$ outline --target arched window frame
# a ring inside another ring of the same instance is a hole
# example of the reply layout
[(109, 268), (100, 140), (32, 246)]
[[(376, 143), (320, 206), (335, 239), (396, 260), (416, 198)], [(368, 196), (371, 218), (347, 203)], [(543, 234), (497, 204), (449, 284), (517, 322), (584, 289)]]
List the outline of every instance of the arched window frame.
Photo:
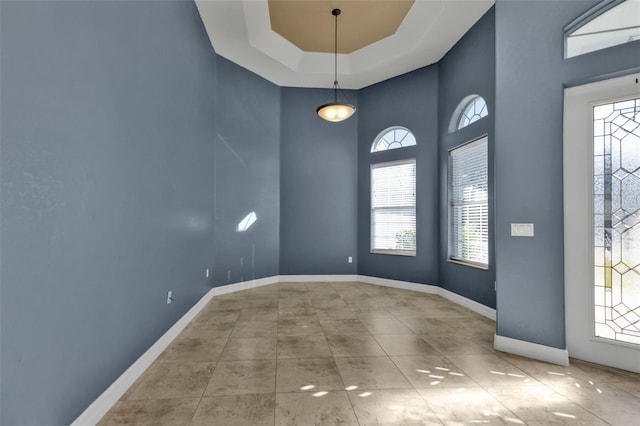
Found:
[[(489, 108), (487, 102), (482, 96), (476, 94), (472, 94), (465, 97), (457, 106), (451, 118), (449, 125), (449, 133), (453, 133), (489, 115)], [(478, 112), (476, 107), (481, 101), (483, 105)], [(473, 113), (470, 111), (473, 106), (474, 110)], [(466, 119), (466, 122), (462, 122)]]
[[(579, 16), (564, 27), (564, 57), (569, 58), (586, 54), (607, 48), (635, 41), (640, 40), (640, 1), (636, 0), (629, 1), (621, 0), (603, 0)], [(610, 21), (601, 20), (607, 14)], [(580, 32), (585, 26), (589, 28)], [(571, 45), (571, 41), (576, 42)], [(617, 11), (612, 11), (617, 8)]]
[[(393, 126), (385, 129), (377, 135), (372, 144), (370, 152), (372, 153), (402, 148), (409, 146), (416, 146), (416, 139), (413, 133), (405, 127), (401, 126)], [(406, 132), (405, 134), (401, 136), (401, 132)], [(391, 134), (392, 139), (387, 137)], [(381, 146), (387, 144), (383, 147)]]

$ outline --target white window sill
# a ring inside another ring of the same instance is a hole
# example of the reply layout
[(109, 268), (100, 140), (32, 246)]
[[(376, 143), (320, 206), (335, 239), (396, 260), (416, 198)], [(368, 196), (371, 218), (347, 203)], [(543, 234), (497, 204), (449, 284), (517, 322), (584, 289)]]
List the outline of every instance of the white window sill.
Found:
[(371, 250), (370, 253), (373, 254), (380, 254), (389, 255), (402, 256), (413, 257), (417, 256), (415, 251), (405, 250), (387, 250), (377, 249), (375, 250)]
[(452, 258), (450, 258), (446, 260), (450, 263), (461, 265), (483, 270), (487, 270), (489, 269), (488, 264), (486, 264), (464, 260), (460, 260)]

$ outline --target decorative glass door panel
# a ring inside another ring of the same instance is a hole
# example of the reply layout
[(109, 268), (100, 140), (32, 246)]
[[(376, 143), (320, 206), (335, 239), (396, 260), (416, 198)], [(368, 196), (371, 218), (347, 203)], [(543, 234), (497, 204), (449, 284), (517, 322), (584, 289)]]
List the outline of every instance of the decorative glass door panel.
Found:
[(594, 304), (594, 337), (609, 339), (625, 343), (640, 345), (640, 98), (598, 105), (593, 107), (593, 133), (594, 155), (593, 184), (594, 242)]

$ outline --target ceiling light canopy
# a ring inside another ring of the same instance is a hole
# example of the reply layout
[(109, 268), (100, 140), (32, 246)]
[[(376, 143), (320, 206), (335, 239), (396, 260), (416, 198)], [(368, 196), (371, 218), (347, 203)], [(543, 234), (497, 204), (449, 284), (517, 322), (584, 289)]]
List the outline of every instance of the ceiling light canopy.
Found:
[[(337, 76), (337, 31), (338, 25), (337, 21), (341, 11), (340, 9), (333, 9), (331, 13), (335, 17), (334, 46), (334, 81), (333, 85), (334, 97), (333, 102), (319, 106), (316, 111), (319, 117), (327, 121), (334, 122), (338, 122), (346, 120), (354, 114), (356, 110), (355, 106), (349, 103), (343, 91), (339, 87)], [(339, 89), (347, 101), (346, 103), (338, 102), (338, 91)]]

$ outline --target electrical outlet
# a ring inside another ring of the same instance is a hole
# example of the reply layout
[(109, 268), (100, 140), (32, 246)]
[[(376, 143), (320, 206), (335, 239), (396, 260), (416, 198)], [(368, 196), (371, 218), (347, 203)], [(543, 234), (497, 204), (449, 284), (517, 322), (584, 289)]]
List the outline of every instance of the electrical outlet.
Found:
[(208, 278), (209, 278), (209, 268), (206, 268), (205, 273), (205, 277)]
[(172, 294), (172, 291), (168, 291), (167, 296), (167, 302), (165, 303), (170, 304), (174, 301)]
[(348, 258), (348, 263), (353, 263), (353, 258), (354, 257), (350, 256)]

